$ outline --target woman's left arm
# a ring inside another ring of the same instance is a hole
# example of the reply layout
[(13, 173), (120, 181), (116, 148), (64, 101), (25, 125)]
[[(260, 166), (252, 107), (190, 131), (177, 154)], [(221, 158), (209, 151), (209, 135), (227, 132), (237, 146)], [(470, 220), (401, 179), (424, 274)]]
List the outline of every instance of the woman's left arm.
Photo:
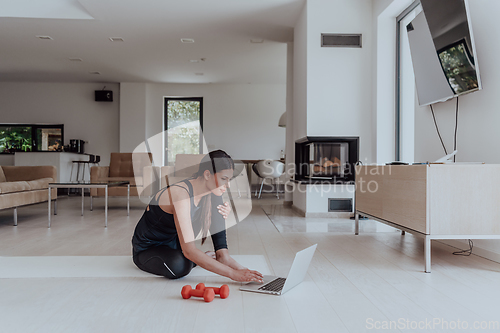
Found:
[(220, 249), (216, 251), (216, 260), (221, 263), (232, 268), (238, 270), (245, 269), (247, 268), (243, 266), (234, 260), (229, 254), (228, 249), (224, 248), (225, 249)]
[[(216, 260), (221, 263), (234, 269), (240, 270), (241, 269), (247, 269), (240, 264), (230, 256), (227, 248), (222, 248), (215, 251)], [(215, 217), (216, 221), (217, 219), (221, 225), (225, 225), (224, 220), (226, 219), (227, 219), (231, 211), (231, 208), (228, 202), (223, 203), (216, 206), (218, 213), (225, 219), (220, 221), (220, 218)], [(226, 244), (225, 237), (225, 231), (221, 237), (224, 237), (224, 244)], [(216, 237), (220, 235), (219, 233)]]

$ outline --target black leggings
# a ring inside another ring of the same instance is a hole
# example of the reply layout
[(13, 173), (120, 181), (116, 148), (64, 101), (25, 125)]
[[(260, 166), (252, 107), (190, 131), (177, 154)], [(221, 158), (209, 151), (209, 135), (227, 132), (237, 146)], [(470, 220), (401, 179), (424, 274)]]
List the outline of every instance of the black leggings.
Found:
[(189, 273), (196, 265), (185, 257), (180, 249), (176, 250), (166, 246), (158, 246), (133, 254), (133, 260), (137, 267), (146, 272), (166, 277), (170, 279), (175, 279), (183, 277), (189, 274)]

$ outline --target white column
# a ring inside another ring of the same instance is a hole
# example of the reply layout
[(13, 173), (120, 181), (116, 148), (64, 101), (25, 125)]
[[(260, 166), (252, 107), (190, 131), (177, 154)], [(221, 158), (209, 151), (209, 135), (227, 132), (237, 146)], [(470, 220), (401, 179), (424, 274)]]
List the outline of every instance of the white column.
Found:
[(285, 152), (286, 156), (285, 163), (285, 202), (291, 203), (293, 200), (293, 192), (287, 190), (286, 184), (294, 174), (294, 147), (293, 122), (293, 56), (294, 48), (293, 43), (287, 43), (287, 73), (286, 96), (286, 141)]

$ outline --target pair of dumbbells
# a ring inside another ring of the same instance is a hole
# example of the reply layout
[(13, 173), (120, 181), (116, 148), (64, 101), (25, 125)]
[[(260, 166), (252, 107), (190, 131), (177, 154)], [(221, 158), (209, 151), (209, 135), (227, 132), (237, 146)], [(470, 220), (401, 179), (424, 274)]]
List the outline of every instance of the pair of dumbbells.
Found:
[(228, 285), (223, 285), (219, 288), (211, 287), (205, 287), (204, 283), (199, 283), (194, 291), (190, 285), (185, 285), (182, 289), (181, 294), (184, 299), (188, 299), (191, 297), (203, 297), (205, 302), (211, 302), (215, 298), (215, 294), (220, 295), (220, 298), (224, 299), (229, 296), (229, 289)]

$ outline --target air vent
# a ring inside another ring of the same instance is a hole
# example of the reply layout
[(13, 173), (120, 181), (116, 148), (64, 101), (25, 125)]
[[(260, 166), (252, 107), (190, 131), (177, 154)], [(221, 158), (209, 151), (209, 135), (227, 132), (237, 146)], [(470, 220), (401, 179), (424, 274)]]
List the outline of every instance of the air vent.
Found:
[(194, 43), (194, 39), (186, 38), (181, 38), (181, 42), (184, 43)]
[(362, 34), (337, 34), (321, 33), (321, 47), (349, 47), (362, 48)]
[(35, 37), (43, 40), (53, 40), (53, 38), (49, 36), (46, 36), (38, 35)]
[(80, 58), (69, 58), (70, 61), (75, 62), (81, 62), (84, 61)]
[(328, 212), (352, 212), (353, 210), (352, 199), (350, 198), (329, 198), (328, 201)]
[(109, 37), (110, 41), (115, 42), (124, 42), (124, 39), (120, 37), (110, 37), (110, 39)]

